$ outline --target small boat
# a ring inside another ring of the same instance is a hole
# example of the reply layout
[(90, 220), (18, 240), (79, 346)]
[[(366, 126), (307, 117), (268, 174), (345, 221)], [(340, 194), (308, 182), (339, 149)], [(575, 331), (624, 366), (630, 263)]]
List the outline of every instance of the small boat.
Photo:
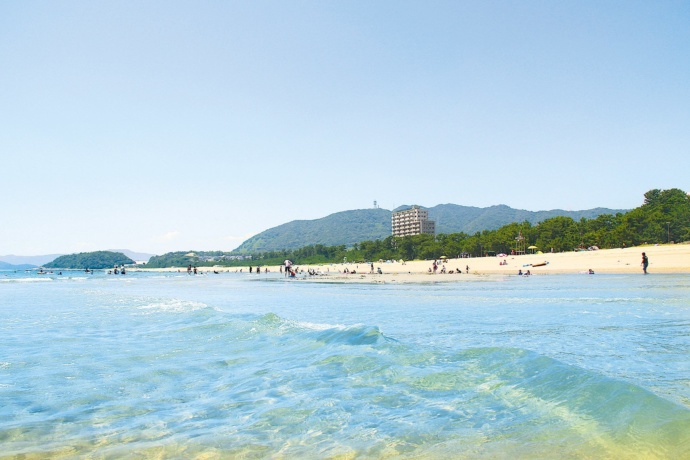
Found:
[(536, 267), (545, 266), (549, 264), (549, 262), (544, 261), (546, 262), (535, 264), (531, 264), (532, 267)]

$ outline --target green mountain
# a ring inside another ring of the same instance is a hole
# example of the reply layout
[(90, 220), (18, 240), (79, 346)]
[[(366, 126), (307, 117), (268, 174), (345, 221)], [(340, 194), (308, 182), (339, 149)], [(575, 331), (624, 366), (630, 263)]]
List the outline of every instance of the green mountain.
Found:
[(471, 234), (485, 230), (495, 230), (505, 225), (515, 222), (519, 223), (527, 221), (534, 225), (547, 219), (560, 216), (570, 217), (578, 222), (581, 218), (592, 219), (604, 214), (611, 214), (624, 213), (628, 210), (615, 210), (603, 208), (597, 208), (579, 211), (567, 211), (558, 209), (546, 211), (531, 211), (515, 209), (505, 205), (497, 205), (485, 208), (463, 206), (452, 204), (442, 204), (428, 209), (429, 213), (429, 219), (436, 221), (436, 234), (446, 234), (460, 232)]
[[(318, 244), (329, 246), (343, 245), (351, 246), (362, 241), (370, 241), (383, 239), (391, 235), (391, 223), (392, 211), (381, 209), (362, 209), (336, 213), (319, 219), (294, 221), (268, 229), (246, 240), (233, 252), (250, 253), (288, 249), (295, 249)], [(500, 205), (483, 208), (463, 206), (452, 204), (443, 204), (428, 208), (430, 220), (436, 220), (436, 232), (445, 234), (462, 232), (470, 234), (485, 230), (494, 230), (511, 223), (529, 221), (532, 225), (555, 216), (566, 216), (578, 221), (582, 218), (592, 219), (603, 214), (612, 214), (623, 213), (627, 210), (616, 210), (601, 208), (579, 211), (552, 210), (548, 211), (530, 211), (514, 209), (504, 205)], [(396, 211), (411, 207), (401, 206)]]
[(136, 263), (133, 260), (121, 253), (109, 251), (98, 251), (75, 254), (61, 256), (43, 266), (47, 268), (76, 269), (101, 269), (110, 268), (117, 266)]
[(335, 213), (323, 218), (312, 220), (299, 220), (280, 225), (264, 231), (250, 238), (241, 244), (234, 252), (251, 253), (274, 250), (295, 249), (314, 244), (320, 244), (328, 246), (345, 245), (350, 246), (365, 240), (374, 240), (387, 237), (391, 232), (391, 211), (378, 208), (346, 211)]

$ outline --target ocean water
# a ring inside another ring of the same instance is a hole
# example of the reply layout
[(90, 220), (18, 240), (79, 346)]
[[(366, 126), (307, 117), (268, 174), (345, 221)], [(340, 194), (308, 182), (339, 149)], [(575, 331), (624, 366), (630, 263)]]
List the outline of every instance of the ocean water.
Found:
[(535, 458), (690, 458), (690, 275), (581, 275), (466, 277), (463, 282), (431, 284), (333, 284), (286, 280), (278, 274), (227, 273), (203, 275), (134, 273), (115, 275), (64, 272), (64, 276), (0, 271), (0, 458), (440, 458), (496, 459)]

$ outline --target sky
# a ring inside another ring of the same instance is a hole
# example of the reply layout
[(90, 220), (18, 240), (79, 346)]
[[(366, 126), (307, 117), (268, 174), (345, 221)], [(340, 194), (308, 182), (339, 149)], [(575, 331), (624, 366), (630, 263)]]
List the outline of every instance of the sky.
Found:
[(256, 233), (293, 220), (316, 219), (344, 210), (417, 204), (429, 207), (445, 203), (482, 207), (501, 204), (528, 210), (611, 208), (628, 210), (641, 205), (647, 190), (677, 188), (690, 192), (690, 3), (686, 1), (344, 1), (26, 1), (0, 1), (0, 180), (4, 195), (0, 207), (0, 254), (32, 255), (81, 252), (118, 248), (157, 254), (183, 250), (231, 250)]

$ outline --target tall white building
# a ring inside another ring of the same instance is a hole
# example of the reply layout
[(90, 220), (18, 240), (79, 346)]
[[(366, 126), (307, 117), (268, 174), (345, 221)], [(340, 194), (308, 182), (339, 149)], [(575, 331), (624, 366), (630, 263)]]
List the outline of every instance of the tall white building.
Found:
[(413, 206), (412, 208), (402, 211), (392, 213), (392, 230), (393, 236), (404, 236), (422, 234), (435, 234), (435, 222), (428, 219), (428, 211), (417, 206)]

